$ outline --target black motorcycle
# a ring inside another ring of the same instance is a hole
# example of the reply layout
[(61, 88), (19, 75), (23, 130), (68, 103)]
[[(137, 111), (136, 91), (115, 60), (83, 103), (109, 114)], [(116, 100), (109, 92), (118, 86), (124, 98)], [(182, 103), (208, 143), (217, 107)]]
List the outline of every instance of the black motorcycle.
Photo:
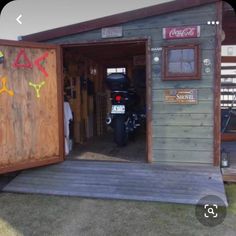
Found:
[(107, 125), (111, 125), (114, 131), (114, 140), (118, 146), (123, 146), (127, 144), (129, 138), (134, 138), (137, 127), (139, 127), (141, 123), (144, 123), (145, 117), (145, 111), (138, 109), (139, 101), (139, 97), (134, 89), (129, 86), (129, 80), (127, 76), (123, 73), (112, 73), (107, 76), (106, 81), (108, 87), (111, 91), (111, 98), (110, 96), (111, 104), (111, 112), (107, 115), (106, 122)]

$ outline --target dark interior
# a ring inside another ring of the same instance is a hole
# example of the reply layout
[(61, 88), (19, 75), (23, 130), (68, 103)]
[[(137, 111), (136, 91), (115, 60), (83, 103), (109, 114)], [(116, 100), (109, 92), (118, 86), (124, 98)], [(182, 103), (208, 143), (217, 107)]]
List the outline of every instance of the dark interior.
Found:
[(145, 42), (110, 42), (112, 43), (77, 45), (63, 48), (64, 80), (64, 93), (68, 99), (73, 113), (73, 121), (70, 125), (70, 136), (73, 148), (67, 158), (91, 160), (120, 161), (146, 162), (146, 124), (144, 123), (142, 127), (138, 127), (137, 133), (133, 139), (129, 141), (127, 145), (123, 147), (118, 147), (113, 139), (113, 130), (105, 122), (106, 116), (110, 111), (111, 107), (110, 96), (110, 91), (105, 82), (106, 77), (108, 72), (108, 68), (115, 69), (124, 69), (130, 81), (131, 86), (135, 89), (140, 98), (139, 106), (146, 107), (146, 49)]

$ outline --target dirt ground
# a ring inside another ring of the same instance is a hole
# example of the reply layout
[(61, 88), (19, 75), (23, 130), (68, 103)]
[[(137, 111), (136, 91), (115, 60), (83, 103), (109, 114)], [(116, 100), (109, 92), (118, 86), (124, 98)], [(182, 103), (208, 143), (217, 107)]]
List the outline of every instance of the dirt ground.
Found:
[(111, 236), (140, 235), (149, 236), (186, 235), (197, 236), (201, 235), (208, 236), (236, 236), (236, 185), (226, 185), (227, 194), (230, 206), (229, 206), (226, 219), (221, 225), (214, 227), (207, 227), (200, 224), (195, 217), (195, 207), (191, 205), (171, 204), (167, 204), (152, 202), (126, 201), (90, 199), (69, 197), (46, 196), (41, 195), (19, 194), (0, 193), (0, 236), (12, 236), (21, 235), (28, 236), (39, 235), (72, 236), (85, 235), (91, 236), (95, 235), (102, 236), (108, 235)]
[(146, 137), (144, 133), (140, 132), (136, 135), (135, 140), (130, 140), (126, 146), (122, 147), (118, 147), (113, 140), (113, 132), (108, 132), (107, 134), (101, 137), (95, 137), (92, 139), (88, 140), (85, 144), (81, 145), (75, 145), (72, 151), (67, 158), (71, 159), (86, 160), (94, 160), (117, 161), (125, 161), (142, 162), (146, 162)]

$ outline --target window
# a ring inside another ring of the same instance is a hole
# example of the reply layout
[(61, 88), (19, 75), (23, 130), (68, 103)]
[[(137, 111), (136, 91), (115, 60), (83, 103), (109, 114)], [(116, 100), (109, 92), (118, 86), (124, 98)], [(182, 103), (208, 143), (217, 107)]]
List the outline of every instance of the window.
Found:
[(124, 67), (120, 67), (116, 68), (107, 68), (107, 75), (109, 75), (111, 73), (118, 73), (116, 72), (121, 73), (125, 73), (126, 75), (126, 68)]
[(164, 56), (163, 61), (163, 80), (190, 80), (199, 79), (200, 77), (199, 51), (199, 49), (198, 45), (182, 45), (180, 46), (172, 46), (164, 47), (163, 56)]

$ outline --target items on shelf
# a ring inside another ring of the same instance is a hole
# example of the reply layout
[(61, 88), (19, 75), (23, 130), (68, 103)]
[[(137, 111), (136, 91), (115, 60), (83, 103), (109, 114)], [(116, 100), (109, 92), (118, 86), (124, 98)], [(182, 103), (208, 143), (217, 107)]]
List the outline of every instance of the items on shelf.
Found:
[[(95, 135), (102, 135), (105, 131), (106, 127), (105, 123), (106, 111), (106, 103), (107, 105), (106, 96), (103, 94), (101, 95), (103, 79), (102, 73), (98, 73), (99, 68), (97, 63), (92, 60), (87, 58), (80, 55), (75, 54), (71, 51), (67, 50), (66, 53), (65, 58), (68, 58), (67, 62), (64, 66), (64, 91), (69, 98), (69, 100), (74, 116), (74, 121), (73, 125), (74, 133), (74, 142), (82, 144)], [(102, 69), (99, 70), (102, 72)], [(68, 54), (72, 53), (71, 55)]]

